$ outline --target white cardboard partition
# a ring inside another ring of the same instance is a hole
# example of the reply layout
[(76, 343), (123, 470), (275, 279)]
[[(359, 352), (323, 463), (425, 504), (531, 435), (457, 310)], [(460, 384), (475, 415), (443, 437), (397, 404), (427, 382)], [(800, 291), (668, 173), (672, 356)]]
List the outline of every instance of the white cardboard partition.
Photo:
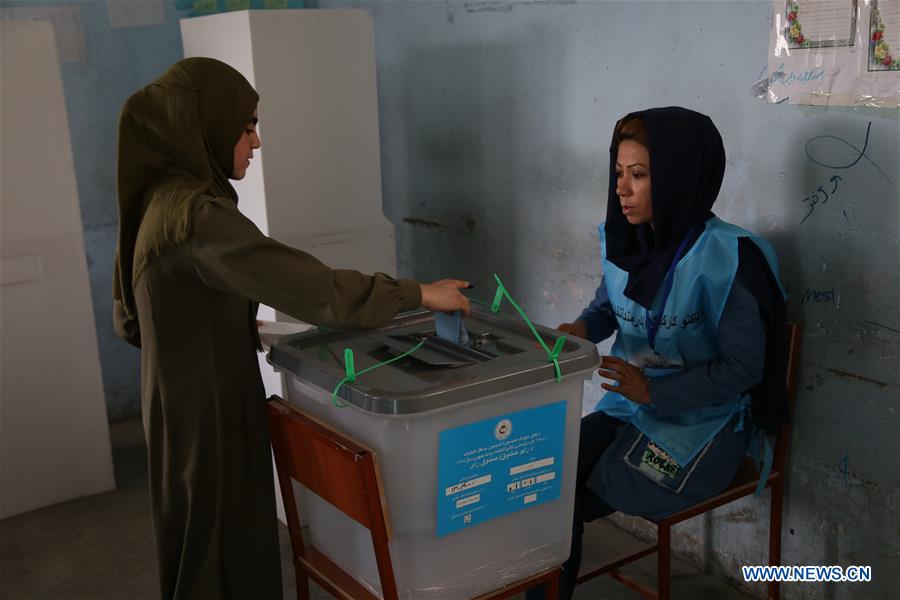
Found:
[(69, 130), (53, 27), (49, 22), (2, 22), (0, 76), (0, 268), (0, 321), (0, 519), (72, 498), (114, 489), (114, 481), (109, 437)]

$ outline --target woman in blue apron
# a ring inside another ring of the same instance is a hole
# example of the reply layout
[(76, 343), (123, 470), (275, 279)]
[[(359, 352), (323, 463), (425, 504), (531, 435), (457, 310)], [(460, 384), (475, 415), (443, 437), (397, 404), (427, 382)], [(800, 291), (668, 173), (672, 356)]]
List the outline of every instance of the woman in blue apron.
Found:
[[(714, 216), (711, 210), (722, 183), (726, 161), (721, 136), (708, 116), (671, 106), (629, 114), (616, 125), (610, 150), (610, 180), (606, 221), (599, 229), (603, 276), (594, 299), (575, 322), (559, 326), (561, 331), (599, 342), (617, 332), (611, 356), (604, 356), (599, 374), (611, 380), (594, 413), (582, 419), (571, 557), (564, 565), (559, 597), (570, 599), (580, 565), (583, 524), (617, 511), (658, 520), (722, 492), (734, 479), (755, 433), (772, 435), (786, 416), (785, 387), (786, 349), (784, 343), (785, 308), (775, 253), (767, 242)], [(528, 591), (528, 599), (542, 598), (541, 589)]]

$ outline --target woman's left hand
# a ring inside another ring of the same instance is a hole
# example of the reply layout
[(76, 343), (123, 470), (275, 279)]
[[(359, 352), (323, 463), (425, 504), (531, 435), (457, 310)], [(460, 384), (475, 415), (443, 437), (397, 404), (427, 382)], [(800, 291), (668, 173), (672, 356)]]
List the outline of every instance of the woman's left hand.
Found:
[(615, 356), (602, 356), (601, 368), (597, 371), (601, 376), (618, 381), (618, 386), (604, 383), (600, 386), (606, 390), (615, 392), (638, 404), (650, 404), (650, 400), (648, 380), (637, 367)]

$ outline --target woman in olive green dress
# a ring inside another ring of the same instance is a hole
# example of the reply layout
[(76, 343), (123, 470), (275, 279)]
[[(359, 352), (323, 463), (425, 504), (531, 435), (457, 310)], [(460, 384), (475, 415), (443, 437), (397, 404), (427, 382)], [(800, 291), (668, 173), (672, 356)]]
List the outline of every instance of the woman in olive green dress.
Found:
[(451, 279), (421, 286), (417, 281), (329, 268), (313, 257), (268, 238), (237, 210), (237, 196), (228, 179), (242, 179), (260, 142), (256, 130), (257, 93), (237, 71), (214, 59), (194, 58), (178, 61), (168, 72), (127, 99), (120, 117), (117, 190), (120, 225), (114, 276), (115, 327), (118, 334), (141, 349), (143, 421), (148, 448), (151, 505), (162, 598), (180, 599), (281, 599), (280, 559), (269, 441), (264, 410), (265, 393), (257, 363), (258, 334), (255, 321), (256, 306), (261, 302), (309, 323), (336, 328), (373, 328), (387, 323), (397, 312), (424, 306), (433, 310), (468, 310), (468, 300), (458, 291), (469, 284)]

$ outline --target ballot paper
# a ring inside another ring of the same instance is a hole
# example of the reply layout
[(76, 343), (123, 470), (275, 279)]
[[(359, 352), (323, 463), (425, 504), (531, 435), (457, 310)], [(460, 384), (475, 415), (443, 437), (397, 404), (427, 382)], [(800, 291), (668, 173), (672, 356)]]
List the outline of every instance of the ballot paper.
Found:
[(469, 338), (462, 316), (461, 311), (457, 310), (450, 314), (442, 312), (434, 312), (436, 328), (436, 332), (439, 337), (450, 342), (463, 346), (468, 346)]

